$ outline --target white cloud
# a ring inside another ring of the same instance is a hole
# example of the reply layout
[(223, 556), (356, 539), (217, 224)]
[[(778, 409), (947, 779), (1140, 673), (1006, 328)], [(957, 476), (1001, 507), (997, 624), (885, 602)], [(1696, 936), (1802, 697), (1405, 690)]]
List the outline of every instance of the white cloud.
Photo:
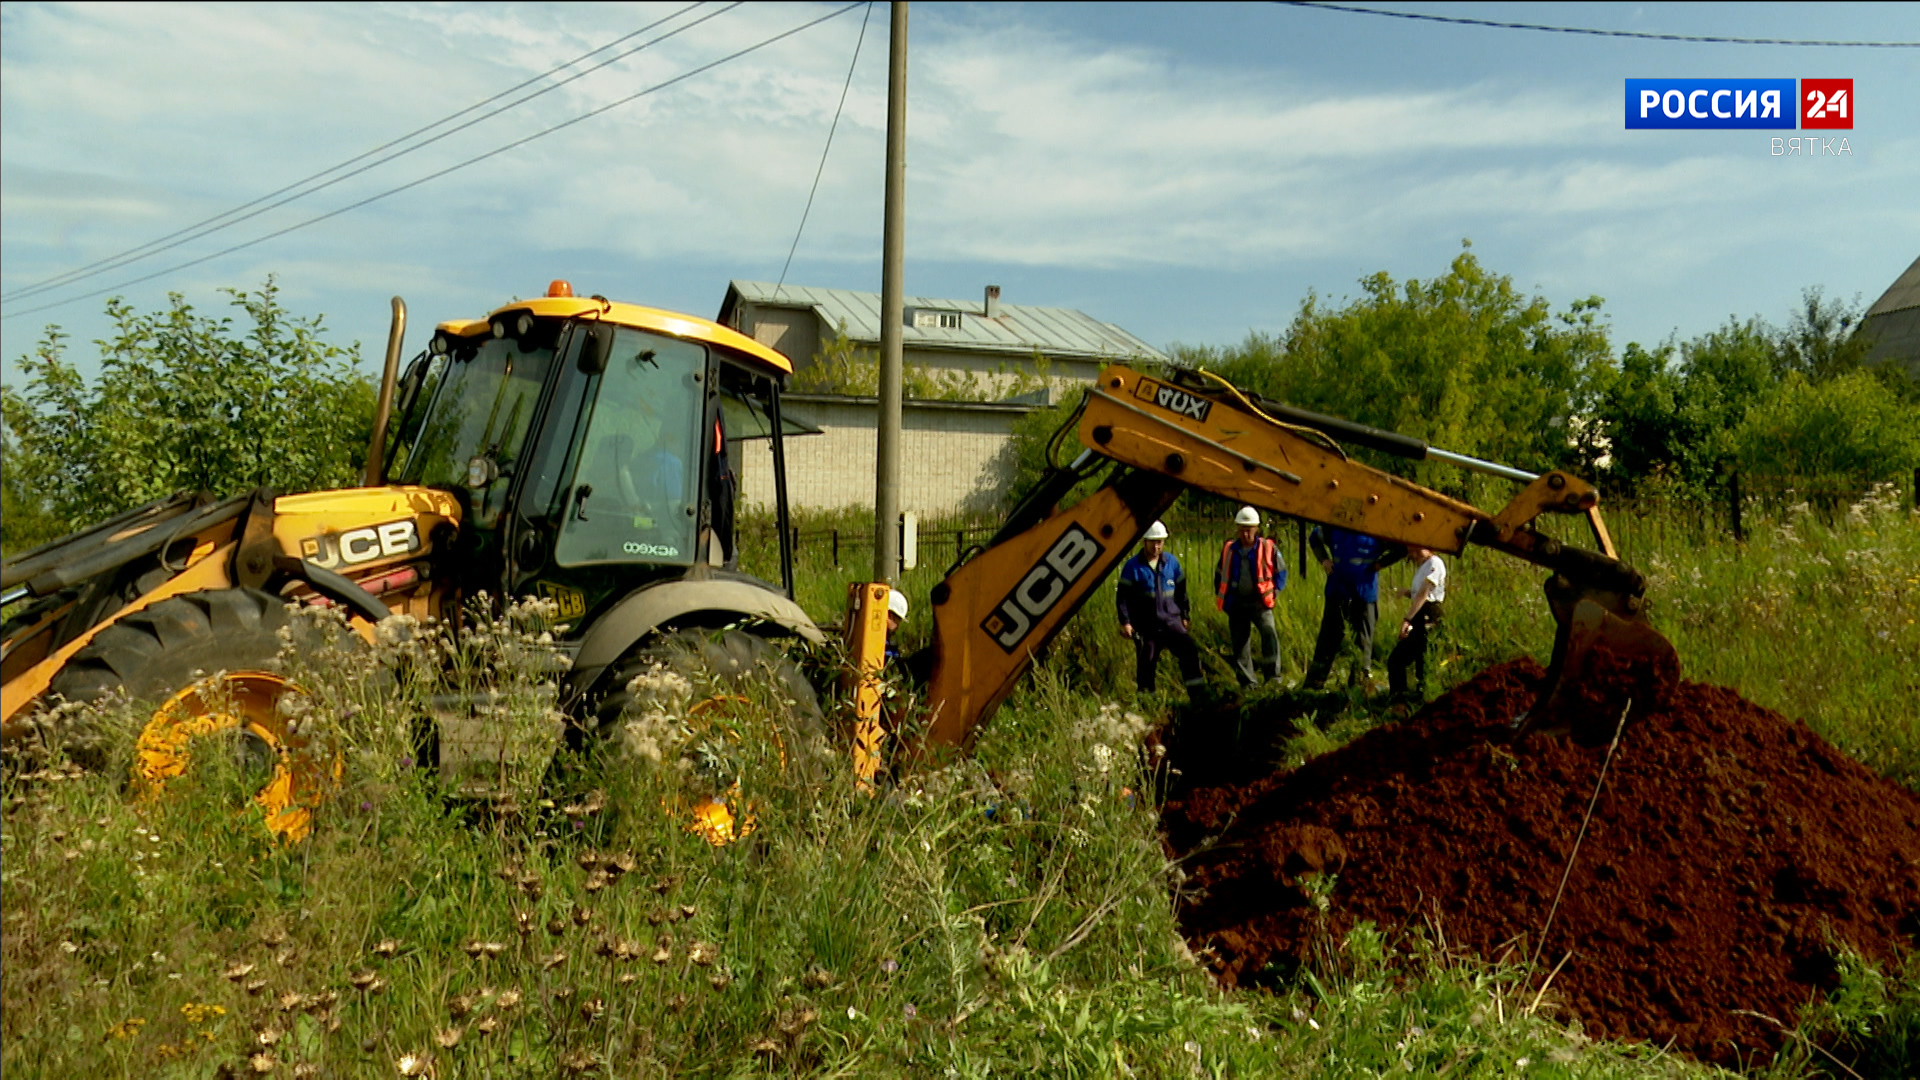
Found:
[[(1406, 274), (1442, 268), (1459, 236), (1504, 236), (1580, 295), (1651, 274), (1641, 262), (1704, 267), (1781, 207), (1817, 206), (1823, 220), (1883, 231), (1917, 228), (1891, 195), (1835, 206), (1835, 169), (1763, 160), (1746, 144), (1647, 138), (1620, 130), (1616, 77), (1521, 78), (1495, 69), (1440, 81), (1330, 82), (1305, 63), (1202, 64), (1157, 42), (1096, 40), (1039, 29), (1020, 8), (944, 9), (915, 27), (909, 128), (909, 249), (915, 261), (1123, 273), (1251, 272), (1361, 258)], [(668, 5), (7, 5), (0, 46), (3, 281), (9, 290), (190, 224), (480, 100), (682, 6)], [(423, 187), (180, 275), (181, 282), (257, 282), (261, 270), (279, 267), (290, 288), (396, 291), (426, 275), (483, 296), (529, 290), (548, 265), (592, 261), (649, 282), (676, 263), (729, 267), (740, 276), (771, 276), (785, 258), (847, 70), (860, 11)], [(611, 102), (832, 9), (828, 6), (749, 4), (442, 143), (175, 254), (183, 260), (368, 196)], [(877, 7), (800, 252), (800, 260), (859, 267), (874, 261), (879, 234), (887, 26)], [(1854, 163), (1886, 192), (1889, 172), (1915, 176), (1913, 145), (1864, 134)], [(1417, 246), (1447, 236), (1446, 252)]]
[[(1316, 95), (1264, 72), (1184, 72), (1149, 50), (1091, 46), (1002, 19), (991, 32), (930, 37), (914, 53), (909, 202), (917, 253), (928, 258), (1088, 266), (1266, 261), (1276, 249), (1322, 249), (1348, 230), (1328, 227), (1331, 214), (1364, 215), (1406, 160), (1423, 155), (1578, 145), (1603, 124), (1566, 101), (1477, 87), (1443, 93)], [(146, 202), (239, 201), (485, 96), (672, 9), (499, 6), (464, 8), (137, 7), (30, 9), (15, 29), (62, 58), (35, 64), (32, 47), (7, 60), (25, 96), (9, 100), (9, 142), (36, 156), (154, 186)], [(439, 219), (489, 217), (496, 234), (539, 250), (613, 244), (647, 257), (721, 248), (758, 261), (782, 255), (811, 180), (855, 30), (851, 17), (393, 199), (421, 226), (419, 242), (445, 233)], [(404, 182), (606, 103), (828, 9), (749, 6), (566, 87), (523, 109), (313, 198), (273, 220), (281, 225)], [(808, 230), (808, 252), (852, 258), (872, 247), (882, 136), (885, 26), (876, 18)], [(110, 128), (120, 152), (100, 157), (61, 142), (44, 121), (76, 112)], [(96, 248), (104, 255), (153, 210), (101, 206)], [(9, 222), (33, 220), (41, 205), (8, 205)], [(75, 53), (103, 60), (95, 71), (76, 69)], [(356, 219), (335, 219), (319, 228), (358, 229)]]

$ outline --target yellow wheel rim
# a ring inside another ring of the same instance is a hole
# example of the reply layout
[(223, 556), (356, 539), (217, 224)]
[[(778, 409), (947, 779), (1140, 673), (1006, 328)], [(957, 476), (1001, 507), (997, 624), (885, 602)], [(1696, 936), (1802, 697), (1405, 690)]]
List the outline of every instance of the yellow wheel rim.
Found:
[[(693, 800), (689, 810), (691, 819), (685, 828), (715, 846), (724, 846), (742, 839), (751, 834), (756, 826), (754, 803), (743, 803), (740, 784), (736, 781), (723, 794)], [(692, 706), (687, 715), (712, 730), (720, 731), (731, 741), (738, 742), (741, 737), (738, 729), (724, 721), (730, 711), (749, 702), (747, 698), (736, 695), (714, 695)], [(782, 767), (786, 762), (785, 748), (776, 731), (773, 735)], [(665, 807), (670, 814), (676, 814), (676, 808), (670, 804)]]
[(306, 693), (295, 684), (270, 672), (246, 671), (203, 679), (176, 694), (155, 711), (139, 736), (133, 770), (135, 787), (145, 798), (161, 795), (168, 782), (189, 774), (196, 740), (235, 731), (262, 743), (272, 756), (271, 777), (254, 796), (270, 831), (289, 842), (304, 839), (311, 831), (314, 811), (343, 773), (343, 762), (337, 755), (328, 760), (310, 752), (306, 738), (291, 729), (279, 706), (287, 696)]

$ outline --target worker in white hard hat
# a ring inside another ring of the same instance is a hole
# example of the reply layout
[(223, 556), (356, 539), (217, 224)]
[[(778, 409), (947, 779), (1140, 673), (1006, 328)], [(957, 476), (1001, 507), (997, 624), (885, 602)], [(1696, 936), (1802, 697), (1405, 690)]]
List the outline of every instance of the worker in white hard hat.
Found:
[(901, 653), (896, 643), (895, 634), (908, 616), (909, 604), (905, 595), (900, 589), (891, 589), (888, 600), (887, 633), (885, 652), (886, 659), (890, 662), (900, 659)]
[(1155, 521), (1143, 533), (1141, 550), (1123, 566), (1115, 592), (1121, 635), (1134, 641), (1136, 649), (1136, 684), (1142, 693), (1151, 693), (1155, 686), (1158, 658), (1163, 651), (1175, 655), (1190, 697), (1203, 680), (1198, 652), (1190, 633), (1190, 611), (1185, 574), (1176, 557), (1164, 548), (1169, 533), (1162, 522)]
[[(1273, 539), (1260, 535), (1261, 518), (1255, 507), (1243, 506), (1235, 516), (1236, 536), (1225, 542), (1213, 574), (1217, 608), (1228, 615), (1236, 678), (1242, 687), (1254, 686), (1266, 678), (1277, 680), (1281, 677), (1281, 657), (1273, 613), (1277, 593), (1286, 587), (1288, 570)], [(1256, 669), (1252, 645), (1253, 631), (1258, 630), (1265, 659)]]

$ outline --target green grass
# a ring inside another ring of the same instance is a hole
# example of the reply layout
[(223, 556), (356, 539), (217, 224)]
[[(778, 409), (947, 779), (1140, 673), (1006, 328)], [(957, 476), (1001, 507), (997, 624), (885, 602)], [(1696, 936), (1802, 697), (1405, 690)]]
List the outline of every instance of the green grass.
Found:
[[(661, 760), (576, 762), (551, 775), (520, 769), (514, 806), (486, 811), (451, 801), (408, 761), (427, 686), (407, 674), (409, 645), (347, 653), (301, 679), (318, 697), (312, 728), (344, 756), (346, 778), (303, 845), (272, 845), (239, 795), (246, 779), (215, 763), (161, 800), (124, 791), (130, 712), (101, 719), (119, 759), (103, 774), (71, 775), (57, 758), (7, 775), (1, 838), (0, 1063), (8, 1076), (208, 1076), (266, 1065), (270, 1076), (398, 1076), (404, 1058), (431, 1056), (436, 1076), (1055, 1075), (1071, 1076), (1706, 1075), (1711, 1071), (1653, 1048), (1587, 1041), (1536, 990), (1541, 975), (1363, 929), (1321, 947), (1297, 981), (1273, 990), (1221, 992), (1179, 940), (1137, 736), (1169, 703), (1131, 690), (1131, 650), (1116, 634), (1107, 585), (995, 718), (971, 761), (863, 797), (839, 751), (763, 697), (711, 723), (659, 717)], [(1613, 521), (1630, 559), (1655, 574), (1656, 621), (1679, 645), (1689, 672), (1803, 720), (1873, 767), (1915, 785), (1920, 526), (1902, 513), (1873, 511), (1833, 523), (1755, 524), (1747, 545), (1657, 522)], [(1543, 654), (1551, 641), (1536, 571), (1478, 552), (1453, 566), (1448, 635), (1434, 692), (1515, 653)], [(1920, 1008), (1915, 972), (1852, 966), (1843, 991), (1807, 1024), (1812, 1038), (1895, 1076), (1911, 1064)], [(552, 744), (551, 687), (539, 665), (538, 629), (501, 624), (465, 647), (462, 664), (504, 686), (502, 725), (534, 753)], [(753, 806), (755, 829), (744, 841), (715, 849), (669, 813), (711, 776), (737, 777)], [(1319, 616), (1318, 571), (1296, 570), (1278, 611), (1288, 675), (1297, 678)], [(818, 618), (833, 618), (851, 576), (806, 559), (801, 600)], [(1379, 708), (1363, 698), (1288, 752), (1316, 753), (1379, 722)], [(1754, 1070), (1779, 1077), (1836, 1069), (1805, 1041)], [(1197, 630), (1222, 681), (1225, 628), (1196, 583)], [(932, 568), (910, 573), (909, 645), (924, 637)], [(1207, 566), (1216, 539), (1179, 529), (1173, 547), (1191, 565)]]
[[(1920, 522), (1892, 491), (1822, 519), (1803, 510), (1780, 519), (1750, 521), (1746, 542), (1737, 544), (1720, 524), (1687, 514), (1617, 515), (1607, 519), (1623, 558), (1648, 574), (1652, 621), (1679, 649), (1685, 678), (1732, 687), (1754, 702), (1800, 721), (1883, 775), (1920, 790)], [(1523, 654), (1547, 662), (1555, 630), (1541, 591), (1545, 571), (1483, 548), (1449, 560), (1448, 620), (1431, 662), (1430, 697), (1492, 664)], [(1048, 662), (1088, 695), (1132, 702), (1132, 647), (1118, 634), (1109, 581), (1053, 644)], [(1188, 569), (1195, 632), (1210, 678), (1231, 682), (1226, 621), (1212, 606), (1211, 568), (1230, 525), (1176, 522), (1168, 545)], [(806, 521), (807, 533), (838, 526), (846, 537), (839, 569), (832, 566), (821, 543), (811, 542), (800, 551), (798, 600), (823, 624), (838, 624), (848, 582), (870, 573), (871, 549), (852, 547), (853, 536), (871, 536), (871, 518), (843, 513)], [(1297, 683), (1309, 660), (1321, 616), (1324, 578), (1317, 566), (1301, 567), (1292, 527), (1277, 537), (1292, 575), (1275, 608), (1285, 678)], [(931, 620), (925, 597), (952, 560), (951, 526), (922, 528), (929, 554), (901, 581), (914, 606), (900, 637), (911, 649), (929, 640)], [(1374, 677), (1382, 683), (1412, 569), (1405, 563), (1383, 572)], [(1542, 519), (1548, 531), (1571, 543), (1594, 546), (1582, 520)], [(1348, 717), (1365, 724), (1377, 721), (1378, 711), (1363, 702)], [(764, 558), (748, 567), (777, 581), (777, 562)], [(1347, 661), (1341, 661), (1329, 686), (1342, 686)], [(1162, 684), (1174, 682), (1171, 660), (1163, 661)]]

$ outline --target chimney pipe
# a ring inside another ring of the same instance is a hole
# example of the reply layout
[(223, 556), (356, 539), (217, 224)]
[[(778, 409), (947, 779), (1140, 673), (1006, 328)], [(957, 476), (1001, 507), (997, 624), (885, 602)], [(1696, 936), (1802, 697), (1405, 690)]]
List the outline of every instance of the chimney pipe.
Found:
[(984, 313), (986, 318), (998, 318), (1001, 314), (1000, 302), (1001, 292), (1001, 287), (997, 285), (987, 285), (985, 289), (984, 306)]

